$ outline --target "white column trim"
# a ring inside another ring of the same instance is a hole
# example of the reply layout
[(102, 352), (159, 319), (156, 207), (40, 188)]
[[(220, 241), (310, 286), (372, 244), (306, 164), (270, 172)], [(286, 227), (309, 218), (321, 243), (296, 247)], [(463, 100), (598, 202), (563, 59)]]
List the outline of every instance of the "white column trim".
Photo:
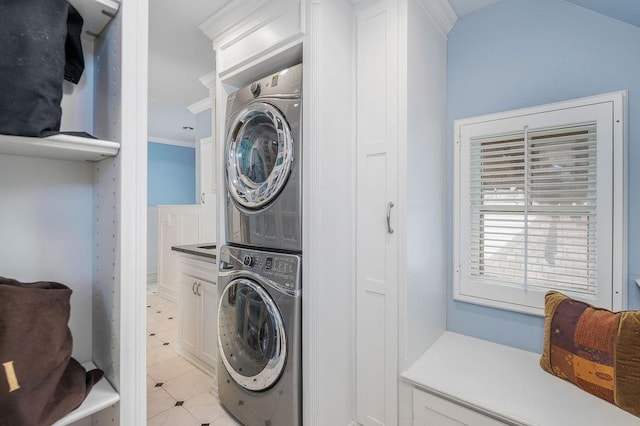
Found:
[(146, 280), (147, 231), (146, 226), (147, 207), (146, 203), (147, 167), (147, 112), (148, 12), (148, 0), (141, 0), (134, 2), (124, 2), (121, 7), (122, 23), (121, 39), (128, 42), (121, 43), (122, 69), (122, 102), (120, 114), (122, 145), (119, 156), (121, 166), (119, 186), (120, 210), (118, 228), (120, 253), (119, 265), (116, 269), (120, 283), (120, 318), (119, 322), (120, 348), (119, 356), (120, 396), (118, 424), (127, 425), (145, 424), (146, 420), (146, 286), (141, 284)]
[(305, 297), (303, 297), (303, 353), (307, 353), (303, 368), (303, 424), (311, 426), (319, 426), (320, 387), (321, 383), (319, 354), (320, 330), (321, 319), (319, 310), (320, 294), (321, 259), (322, 249), (321, 221), (318, 194), (322, 194), (321, 167), (321, 130), (318, 121), (310, 117), (319, 117), (321, 86), (320, 88), (321, 14), (319, 0), (311, 0), (308, 4), (308, 47), (304, 60), (307, 85), (305, 85), (305, 114), (304, 121), (308, 130), (305, 141), (303, 177), (303, 182), (309, 182), (305, 192), (303, 211), (303, 229), (308, 229), (307, 236), (303, 243), (304, 260), (308, 266), (303, 269), (303, 281), (305, 288)]

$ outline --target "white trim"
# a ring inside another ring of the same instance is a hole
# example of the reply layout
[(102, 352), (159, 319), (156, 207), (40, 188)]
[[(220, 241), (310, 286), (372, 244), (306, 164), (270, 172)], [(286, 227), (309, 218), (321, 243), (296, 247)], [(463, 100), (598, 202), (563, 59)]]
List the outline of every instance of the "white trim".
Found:
[(188, 110), (194, 115), (210, 109), (213, 107), (213, 103), (211, 98), (207, 97), (188, 106), (187, 107)]
[(198, 79), (200, 83), (204, 85), (207, 89), (211, 90), (215, 90), (217, 76), (216, 71), (213, 71), (213, 72), (206, 74), (202, 76)]
[(158, 276), (157, 272), (155, 273), (148, 273), (147, 276), (147, 285), (150, 285), (157, 284), (157, 280)]
[[(613, 102), (614, 126), (613, 179), (614, 183), (613, 204), (613, 264), (612, 285), (614, 294), (620, 297), (613, 297), (613, 310), (618, 311), (628, 309), (628, 216), (628, 154), (628, 91), (625, 90), (617, 93), (621, 96), (621, 102)], [(622, 146), (616, 145), (621, 142)], [(615, 93), (608, 96), (615, 96)]]
[(302, 351), (305, 356), (303, 364), (303, 424), (311, 426), (320, 426), (319, 417), (321, 389), (321, 373), (322, 369), (320, 359), (321, 323), (321, 313), (318, 308), (321, 300), (321, 283), (319, 279), (323, 266), (319, 260), (322, 252), (321, 210), (318, 205), (322, 187), (321, 172), (322, 168), (321, 133), (319, 121), (311, 118), (317, 117), (321, 108), (320, 102), (321, 42), (321, 4), (317, 1), (312, 1), (309, 6), (306, 20), (310, 28), (307, 47), (303, 61), (304, 67), (304, 98), (303, 119), (304, 127), (303, 139), (306, 148), (302, 151), (303, 157), (303, 214), (303, 248), (307, 265), (303, 269), (303, 281), (305, 288), (305, 293), (302, 299), (303, 331)]
[(228, 33), (232, 31), (244, 20), (248, 19), (252, 14), (256, 10), (267, 4), (269, 0), (232, 0), (228, 2), (213, 15), (197, 27), (202, 31), (212, 40), (215, 49), (217, 49), (221, 41)]
[(203, 138), (199, 140), (199, 145), (201, 146), (205, 144), (208, 144), (213, 142), (213, 136), (211, 136), (209, 137)]
[(162, 144), (181, 146), (186, 147), (195, 148), (195, 141), (183, 141), (165, 138), (157, 137), (150, 135), (147, 138), (149, 143), (150, 142)]
[(127, 425), (145, 424), (147, 407), (146, 386), (146, 286), (142, 285), (146, 277), (147, 241), (146, 219), (147, 211), (147, 118), (148, 8), (148, 0), (141, 0), (134, 2), (123, 2), (119, 12), (122, 17), (121, 40), (126, 40), (121, 46), (122, 69), (121, 91), (123, 95), (120, 114), (122, 145), (119, 156), (121, 164), (119, 190), (120, 213), (118, 217), (119, 261), (120, 295), (120, 319), (119, 323), (120, 345), (119, 356), (120, 396), (118, 424)]
[(425, 10), (444, 37), (446, 38), (454, 26), (458, 18), (454, 10), (448, 0), (417, 0), (421, 7)]

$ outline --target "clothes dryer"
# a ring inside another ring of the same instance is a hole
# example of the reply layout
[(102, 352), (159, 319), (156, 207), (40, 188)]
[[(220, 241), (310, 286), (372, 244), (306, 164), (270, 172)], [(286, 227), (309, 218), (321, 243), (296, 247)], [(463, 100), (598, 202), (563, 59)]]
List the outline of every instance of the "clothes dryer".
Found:
[(228, 96), (226, 110), (225, 174), (226, 194), (226, 239), (228, 243), (241, 246), (280, 250), (300, 253), (302, 248), (301, 126), (302, 65), (299, 64), (259, 80)]
[(301, 426), (302, 385), (301, 380), (301, 278), (300, 256), (228, 246), (222, 246), (220, 250), (219, 273), (218, 350), (218, 391), (221, 404), (245, 426)]

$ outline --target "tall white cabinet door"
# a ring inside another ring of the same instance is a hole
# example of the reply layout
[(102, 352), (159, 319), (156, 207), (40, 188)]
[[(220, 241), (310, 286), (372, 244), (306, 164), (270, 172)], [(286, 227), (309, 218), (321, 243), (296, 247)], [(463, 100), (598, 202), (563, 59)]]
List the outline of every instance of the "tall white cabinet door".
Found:
[(213, 138), (207, 138), (200, 141), (200, 203), (202, 207), (202, 230), (200, 238), (201, 242), (216, 242), (216, 187), (215, 183), (216, 173), (216, 165), (215, 148)]
[(363, 425), (397, 425), (398, 374), (397, 370), (398, 332), (398, 297), (397, 293), (398, 269), (398, 243), (396, 221), (397, 198), (398, 174), (397, 156), (398, 146), (398, 94), (397, 83), (398, 68), (397, 1), (381, 1), (358, 12), (357, 25), (357, 232), (356, 363), (357, 422)]

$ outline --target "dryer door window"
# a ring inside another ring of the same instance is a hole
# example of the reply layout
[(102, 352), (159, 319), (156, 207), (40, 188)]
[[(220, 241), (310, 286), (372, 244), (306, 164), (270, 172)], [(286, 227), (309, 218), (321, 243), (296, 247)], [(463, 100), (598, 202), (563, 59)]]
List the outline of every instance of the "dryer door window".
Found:
[(226, 369), (236, 382), (248, 390), (257, 391), (268, 389), (278, 380), (284, 368), (286, 357), (286, 339), (282, 317), (274, 301), (260, 285), (249, 279), (239, 278), (229, 283), (225, 288), (220, 298), (218, 323), (219, 327), (218, 340), (221, 358)]
[(226, 171), (227, 189), (235, 202), (246, 208), (255, 209), (262, 207), (275, 199), (285, 185), (290, 172), (293, 160), (293, 137), (289, 126), (284, 117), (278, 109), (268, 103), (258, 102), (249, 105), (239, 112), (230, 124), (227, 137), (226, 150)]

